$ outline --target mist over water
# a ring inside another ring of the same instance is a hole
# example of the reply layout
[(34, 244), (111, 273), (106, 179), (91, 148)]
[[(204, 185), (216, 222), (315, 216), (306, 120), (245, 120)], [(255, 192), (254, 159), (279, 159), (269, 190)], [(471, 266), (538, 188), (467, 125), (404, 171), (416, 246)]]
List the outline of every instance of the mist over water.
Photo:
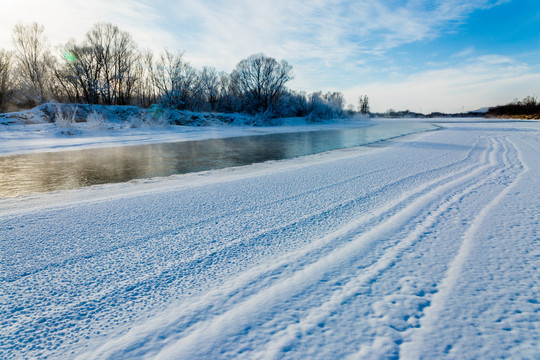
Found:
[(93, 149), (5, 156), (0, 156), (0, 197), (13, 196), (29, 193), (71, 189), (100, 184), (125, 182), (130, 180), (180, 174), (252, 164), (272, 160), (288, 159), (338, 149), (364, 145), (407, 134), (435, 129), (433, 125), (425, 123), (401, 122), (392, 122), (345, 130), (327, 130), (205, 140)]

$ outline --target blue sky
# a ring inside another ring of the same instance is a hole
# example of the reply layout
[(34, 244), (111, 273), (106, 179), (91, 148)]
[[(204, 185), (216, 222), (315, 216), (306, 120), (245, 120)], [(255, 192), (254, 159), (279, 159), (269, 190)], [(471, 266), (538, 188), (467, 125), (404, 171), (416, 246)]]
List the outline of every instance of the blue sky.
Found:
[(10, 32), (16, 23), (38, 22), (44, 25), (51, 45), (63, 44), (70, 38), (80, 41), (93, 23), (100, 21), (111, 22), (130, 32), (141, 48), (150, 48), (157, 52), (164, 48), (184, 51), (186, 60), (198, 67), (206, 65), (230, 72), (238, 61), (254, 53), (262, 52), (269, 56), (286, 60), (294, 66), (295, 79), (289, 84), (292, 89), (308, 91), (342, 91), (349, 102), (355, 104), (359, 95), (369, 95), (373, 111), (399, 110), (455, 112), (499, 104), (530, 95), (540, 95), (540, 0), (360, 0), (354, 1), (332, 0), (229, 0), (225, 1), (209, 0), (91, 0), (3, 0), (0, 16), (0, 47), (11, 48)]

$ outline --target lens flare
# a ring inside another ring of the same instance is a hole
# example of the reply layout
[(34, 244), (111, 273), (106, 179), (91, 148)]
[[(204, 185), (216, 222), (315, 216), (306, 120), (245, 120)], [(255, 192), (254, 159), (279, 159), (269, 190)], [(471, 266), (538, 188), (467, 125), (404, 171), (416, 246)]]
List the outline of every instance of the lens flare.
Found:
[(63, 54), (64, 59), (69, 62), (75, 62), (76, 60), (76, 56), (70, 51), (65, 51)]

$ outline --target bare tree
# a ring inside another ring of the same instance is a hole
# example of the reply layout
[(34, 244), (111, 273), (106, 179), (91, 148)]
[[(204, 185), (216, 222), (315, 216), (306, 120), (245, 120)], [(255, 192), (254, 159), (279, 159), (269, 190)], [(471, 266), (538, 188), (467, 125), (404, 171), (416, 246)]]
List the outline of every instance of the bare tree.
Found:
[(154, 82), (154, 74), (155, 70), (154, 63), (154, 55), (149, 49), (141, 53), (135, 67), (136, 78), (138, 79), (136, 86), (135, 93), (139, 104), (144, 107), (148, 107), (157, 101), (157, 94)]
[(539, 104), (538, 99), (539, 98), (535, 95), (531, 96), (527, 96), (520, 102), (523, 106), (530, 107), (534, 107), (538, 105)]
[(44, 34), (44, 27), (35, 22), (29, 25), (18, 24), (14, 28), (12, 34), (12, 38), (15, 49), (15, 54), (17, 61), (17, 71), (22, 87), (26, 99), (39, 103), (43, 102), (47, 98), (46, 89), (47, 89), (52, 58)]
[(248, 106), (247, 110), (264, 112), (271, 108), (279, 99), (285, 89), (285, 84), (292, 79), (292, 66), (288, 64), (285, 60), (279, 62), (273, 58), (267, 57), (263, 54), (255, 54), (239, 62), (231, 74), (231, 84), (235, 92), (244, 98)]
[(104, 104), (118, 104), (123, 105), (129, 103), (134, 89), (134, 85), (137, 80), (134, 75), (135, 71), (135, 64), (138, 58), (137, 47), (129, 33), (122, 31), (116, 26), (109, 23), (96, 23), (86, 35), (86, 41), (85, 45), (91, 49), (99, 70), (99, 90), (101, 99)]
[(217, 72), (215, 68), (205, 66), (199, 73), (199, 84), (201, 91), (202, 99), (203, 103), (208, 104), (210, 111), (215, 111), (217, 107), (219, 96), (219, 80)]
[(160, 95), (162, 104), (167, 107), (171, 107), (179, 109), (185, 109), (190, 107), (193, 103), (194, 92), (196, 87), (197, 73), (188, 63), (183, 60), (183, 54), (179, 52), (171, 52), (165, 49), (165, 52), (161, 55), (154, 72), (154, 83)]
[(218, 111), (232, 112), (236, 112), (240, 111), (241, 105), (234, 87), (233, 85), (232, 87), (231, 76), (227, 73), (223, 71), (218, 74), (218, 84), (219, 94), (217, 108)]
[(359, 102), (358, 109), (360, 113), (364, 115), (368, 114), (370, 110), (369, 105), (369, 100), (367, 95), (363, 96), (360, 96), (359, 98)]
[(0, 49), (0, 112), (6, 110), (5, 106), (9, 100), (12, 92), (12, 79), (11, 75), (12, 67), (12, 53), (7, 51), (3, 49)]
[(57, 71), (57, 76), (71, 101), (85, 102), (92, 104), (96, 104), (100, 102), (100, 81), (102, 63), (94, 55), (94, 51), (90, 46), (78, 45), (72, 42), (65, 45), (63, 54), (65, 61), (64, 66)]
[(107, 23), (96, 23), (86, 35), (86, 40), (80, 45), (70, 41), (64, 48), (64, 56), (65, 62), (62, 70), (57, 73), (63, 85), (63, 89), (75, 88), (75, 97), (80, 98), (86, 102), (93, 104), (97, 103), (123, 105), (130, 103), (135, 90), (138, 79), (136, 75), (136, 65), (139, 60), (139, 55), (137, 47), (130, 34), (120, 30), (117, 26)]

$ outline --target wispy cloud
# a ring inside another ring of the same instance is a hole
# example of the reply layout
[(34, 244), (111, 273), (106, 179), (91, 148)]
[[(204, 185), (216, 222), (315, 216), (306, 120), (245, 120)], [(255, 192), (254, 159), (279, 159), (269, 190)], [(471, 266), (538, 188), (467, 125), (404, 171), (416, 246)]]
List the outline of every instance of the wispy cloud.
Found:
[(353, 103), (358, 93), (369, 94), (374, 110), (382, 112), (387, 110), (388, 103), (397, 110), (421, 111), (427, 113), (434, 111), (459, 112), (463, 109), (467, 111), (483, 106), (492, 106), (509, 102), (515, 97), (521, 98), (531, 94), (527, 92), (532, 88), (538, 88), (540, 81), (540, 73), (533, 72), (527, 65), (516, 61), (511, 58), (497, 55), (490, 55), (470, 59), (462, 65), (420, 72), (409, 75), (402, 80), (390, 83), (374, 83), (348, 89), (345, 93), (348, 100)]
[(456, 58), (460, 58), (467, 57), (471, 56), (476, 50), (474, 46), (469, 46), (461, 51), (452, 55), (452, 57)]
[(190, 19), (198, 19), (201, 23), (195, 33), (187, 34), (184, 41), (188, 56), (198, 54), (213, 63), (231, 66), (243, 57), (256, 52), (264, 52), (273, 56), (294, 61), (309, 58), (327, 59), (348, 56), (348, 49), (342, 46), (342, 28), (335, 23), (335, 9), (328, 5), (329, 1), (299, 2), (284, 1), (280, 0), (271, 2), (238, 0), (227, 1), (194, 2), (187, 6), (178, 4), (178, 25), (179, 33), (188, 33), (190, 29), (186, 28), (183, 24)]
[(460, 0), (434, 1), (418, 0), (400, 1), (382, 0), (378, 1), (366, 0), (275, 0), (271, 2), (260, 0), (199, 1), (147, 0), (94, 0), (85, 2), (64, 0), (36, 1), (31, 0), (8, 0), (0, 16), (2, 30), (0, 40), (4, 45), (9, 42), (10, 29), (18, 22), (36, 21), (45, 25), (49, 37), (53, 43), (65, 42), (67, 36), (80, 39), (92, 24), (98, 21), (110, 21), (131, 32), (141, 46), (157, 49), (167, 47), (186, 51), (186, 56), (198, 65), (207, 64), (224, 69), (230, 68), (243, 57), (256, 52), (264, 52), (276, 57), (285, 58), (292, 62), (317, 61), (329, 67), (349, 62), (362, 56), (382, 56), (388, 50), (408, 43), (436, 37), (442, 32), (448, 31), (475, 10), (492, 6), (500, 2), (491, 0)]

